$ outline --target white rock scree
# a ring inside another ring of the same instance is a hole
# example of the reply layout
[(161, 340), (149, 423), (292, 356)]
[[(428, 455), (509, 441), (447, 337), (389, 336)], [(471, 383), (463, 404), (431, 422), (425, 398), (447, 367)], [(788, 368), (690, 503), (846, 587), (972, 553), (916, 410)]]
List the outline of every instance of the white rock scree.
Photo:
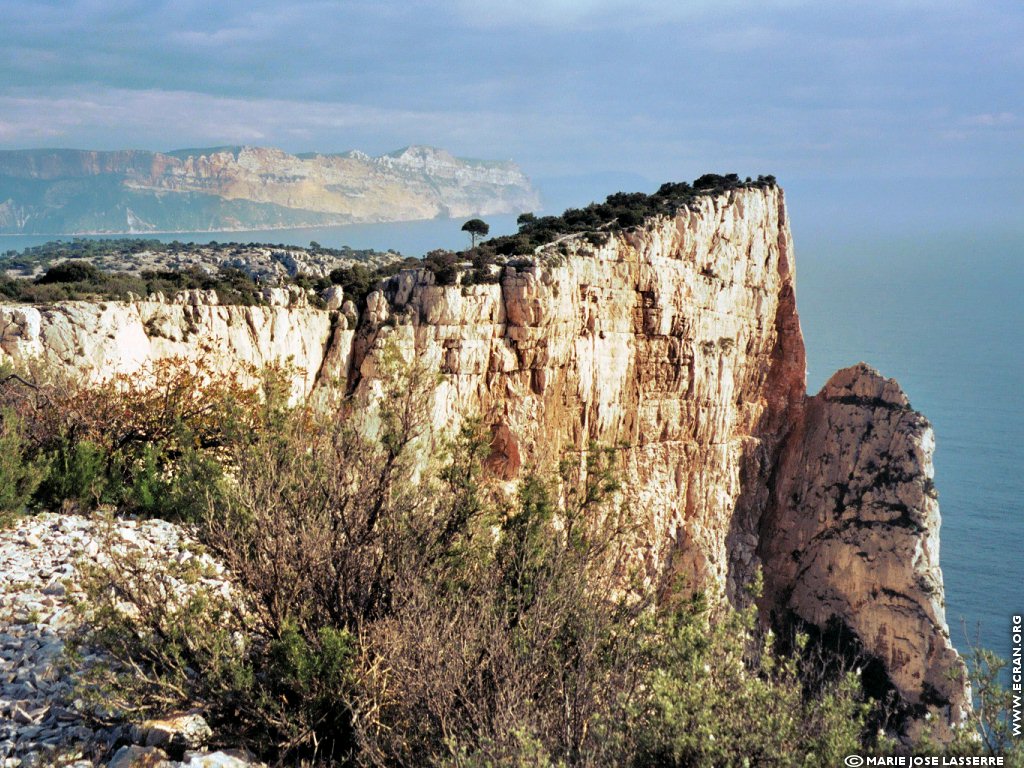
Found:
[[(163, 521), (106, 520), (77, 515), (48, 513), (21, 519), (10, 529), (0, 532), (0, 652), (0, 768), (29, 768), (42, 765), (93, 766), (111, 760), (110, 765), (121, 768), (133, 765), (226, 768), (256, 764), (241, 752), (203, 752), (202, 747), (213, 734), (199, 714), (180, 715), (138, 725), (96, 726), (86, 703), (74, 695), (75, 668), (65, 656), (65, 645), (81, 621), (72, 606), (82, 596), (78, 582), (80, 564), (104, 557), (103, 537), (115, 536), (114, 552), (140, 548), (152, 554), (154, 563), (188, 556), (188, 538), (176, 525)], [(100, 659), (84, 652), (78, 664), (94, 662)]]

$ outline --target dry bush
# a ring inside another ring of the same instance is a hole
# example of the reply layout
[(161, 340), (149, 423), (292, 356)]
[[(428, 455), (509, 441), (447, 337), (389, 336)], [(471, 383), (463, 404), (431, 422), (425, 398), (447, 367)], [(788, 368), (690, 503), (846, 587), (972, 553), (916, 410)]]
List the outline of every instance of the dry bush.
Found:
[(263, 388), (243, 384), (241, 371), (218, 372), (200, 362), (165, 358), (132, 375), (122, 374), (100, 383), (88, 383), (56, 371), (37, 369), (0, 379), (0, 407), (22, 426), (25, 461), (45, 464), (48, 468), (33, 501), (37, 506), (59, 508), (69, 501), (87, 510), (101, 503), (115, 504), (127, 510), (166, 517), (190, 518), (206, 506), (206, 494), (217, 491), (223, 462), (232, 446), (246, 442), (266, 427), (280, 408), (283, 370), (268, 370)]
[[(624, 527), (620, 512), (610, 502), (615, 452), (590, 448), (581, 477), (528, 475), (516, 498), (498, 501), (495, 530), (479, 532), (485, 542), (475, 557), (448, 568), (426, 571), (410, 582), (403, 609), (365, 628), (363, 638), (368, 699), (361, 702), (359, 735), (365, 760), (381, 765), (508, 764), (530, 744), (550, 758), (574, 765), (615, 764), (623, 753), (613, 731), (629, 698), (637, 693), (643, 652), (631, 632), (647, 603), (630, 597), (620, 567)], [(559, 492), (583, 486), (578, 498)]]

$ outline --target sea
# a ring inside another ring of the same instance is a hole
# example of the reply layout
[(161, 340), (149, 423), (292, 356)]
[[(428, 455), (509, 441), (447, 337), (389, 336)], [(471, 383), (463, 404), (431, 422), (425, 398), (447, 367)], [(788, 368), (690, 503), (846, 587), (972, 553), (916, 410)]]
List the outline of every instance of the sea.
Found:
[[(900, 382), (914, 406), (928, 416), (936, 431), (935, 478), (942, 513), (941, 550), (949, 623), (954, 644), (963, 652), (978, 644), (1008, 658), (1011, 650), (1010, 617), (1024, 612), (1021, 588), (1024, 583), (1024, 372), (1024, 238), (1021, 233), (988, 228), (871, 234), (856, 229), (837, 235), (824, 228), (802, 234), (798, 215), (793, 225), (796, 248), (798, 306), (807, 347), (809, 391), (816, 392), (835, 370), (863, 360)], [(459, 248), (469, 244), (460, 221), (441, 220), (347, 227), (217, 233), (169, 233), (152, 236), (165, 241), (202, 242), (256, 242), (389, 249), (416, 256), (438, 247)], [(0, 236), (0, 253), (46, 242), (54, 237)], [(488, 217), (492, 235), (515, 232), (514, 216)]]

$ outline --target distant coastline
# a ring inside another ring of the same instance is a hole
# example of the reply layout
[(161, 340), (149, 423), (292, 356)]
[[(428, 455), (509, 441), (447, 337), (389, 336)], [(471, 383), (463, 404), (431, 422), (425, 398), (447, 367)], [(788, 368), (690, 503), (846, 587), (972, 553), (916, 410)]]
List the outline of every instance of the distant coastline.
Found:
[(94, 238), (117, 237), (130, 237), (144, 239), (148, 236), (231, 233), (247, 232), (301, 230), (306, 229), (339, 229), (366, 226), (416, 224), (414, 223), (439, 221), (461, 223), (468, 217), (444, 217), (436, 216), (427, 218), (354, 222), (331, 224), (313, 224), (306, 226), (279, 225), (263, 226), (256, 228), (249, 227), (204, 229), (167, 229), (136, 231), (110, 231), (102, 230), (69, 232), (19, 233), (0, 232), (0, 238), (65, 238), (90, 237)]
[(221, 232), (331, 226), (524, 213), (540, 209), (539, 193), (515, 162), (466, 160), (434, 147), (411, 146), (375, 158), (357, 151), (339, 155), (293, 154), (271, 147), (208, 148), (165, 153), (139, 150), (102, 151), (41, 149), (0, 151), (0, 230), (3, 234), (130, 235), (184, 232)]

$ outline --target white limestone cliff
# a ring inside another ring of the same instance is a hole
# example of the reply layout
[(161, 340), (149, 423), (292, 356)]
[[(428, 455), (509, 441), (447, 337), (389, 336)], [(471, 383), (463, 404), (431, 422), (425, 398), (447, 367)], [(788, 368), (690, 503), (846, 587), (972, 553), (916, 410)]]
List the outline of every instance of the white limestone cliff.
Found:
[(239, 372), (243, 381), (256, 380), (250, 374), (272, 363), (289, 366), (293, 401), (308, 396), (321, 378), (342, 374), (347, 363), (338, 353), (346, 347), (345, 336), (351, 337), (343, 317), (339, 323), (327, 312), (308, 308), (221, 306), (207, 303), (168, 303), (160, 300), (129, 302), (66, 302), (45, 306), (0, 305), (0, 362), (25, 363), (34, 359), (97, 382), (121, 374), (145, 373), (153, 362), (168, 358), (203, 359), (212, 372)]
[[(507, 266), (495, 284), (438, 286), (428, 270), (407, 270), (377, 286), (358, 319), (349, 303), (337, 311), (275, 307), (188, 306), (152, 302), (36, 308), (0, 305), (0, 359), (40, 356), (94, 377), (137, 368), (141, 361), (171, 355), (208, 355), (221, 366), (292, 359), (298, 370), (292, 394), (306, 396), (322, 381), (343, 379), (349, 392), (374, 392), (386, 339), (440, 375), (430, 403), (435, 428), (445, 432), (470, 415), (482, 417), (494, 436), (488, 466), (496, 476), (512, 480), (533, 464), (550, 465), (568, 449), (584, 449), (591, 441), (620, 447), (624, 499), (641, 531), (634, 551), (652, 586), (670, 582), (720, 593), (739, 603), (759, 568), (766, 575), (765, 613), (844, 628), (869, 658), (876, 659), (913, 717), (930, 708), (955, 723), (969, 700), (963, 683), (941, 682), (963, 666), (948, 640), (938, 562), (938, 511), (931, 494), (930, 433), (893, 384), (859, 369), (838, 375), (820, 396), (806, 400), (804, 349), (796, 308), (793, 250), (782, 190), (770, 186), (699, 197), (674, 217), (657, 217), (598, 246), (571, 236), (541, 251), (531, 265)], [(858, 500), (836, 504), (833, 473), (841, 471)]]

